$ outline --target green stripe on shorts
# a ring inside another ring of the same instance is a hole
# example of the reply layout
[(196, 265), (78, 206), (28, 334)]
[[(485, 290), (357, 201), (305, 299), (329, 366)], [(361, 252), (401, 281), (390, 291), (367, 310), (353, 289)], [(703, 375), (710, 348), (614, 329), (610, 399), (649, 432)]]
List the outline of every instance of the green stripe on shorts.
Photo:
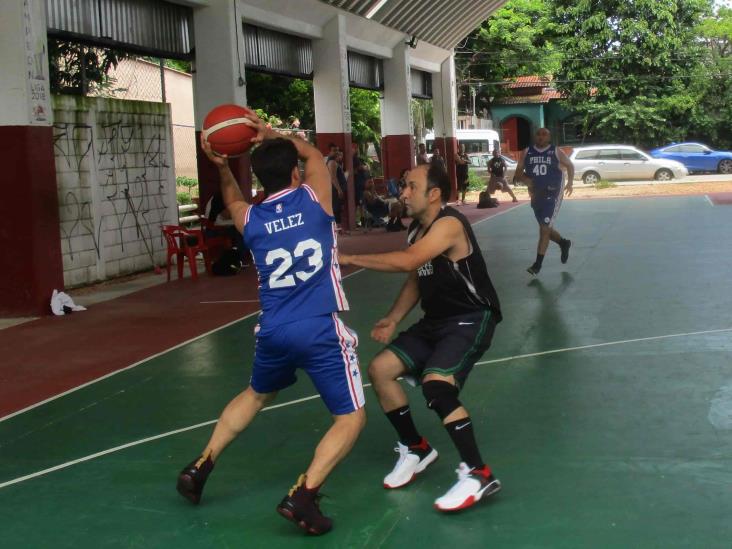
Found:
[(485, 315), (481, 323), (479, 331), (471, 347), (463, 356), (459, 363), (455, 366), (451, 368), (429, 368), (424, 370), (422, 374), (423, 376), (429, 373), (446, 374), (451, 375), (463, 369), (468, 359), (478, 348), (485, 334), (488, 321), (491, 317), (491, 312), (490, 310), (483, 314)]
[(393, 344), (390, 344), (385, 348), (391, 351), (404, 363), (408, 370), (414, 371), (415, 367), (413, 360), (404, 351)]

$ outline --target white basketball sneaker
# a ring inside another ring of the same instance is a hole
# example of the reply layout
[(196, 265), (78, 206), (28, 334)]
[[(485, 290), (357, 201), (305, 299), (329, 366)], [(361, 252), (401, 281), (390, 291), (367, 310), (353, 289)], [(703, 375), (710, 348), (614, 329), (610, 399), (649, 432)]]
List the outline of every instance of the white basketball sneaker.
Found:
[(497, 492), (501, 489), (501, 482), (491, 474), (488, 469), (482, 470), (471, 469), (466, 463), (460, 463), (459, 467), (456, 471), (458, 478), (457, 483), (451, 487), (449, 491), (444, 495), (436, 500), (434, 504), (435, 508), (441, 511), (456, 511), (470, 507), (479, 501), (482, 497), (491, 495)]
[(424, 437), (419, 445), (411, 446), (407, 446), (398, 442), (398, 446), (394, 450), (399, 453), (399, 457), (395, 466), (391, 472), (384, 478), (383, 484), (385, 488), (390, 489), (399, 488), (408, 484), (419, 474), (438, 458), (438, 452), (430, 446)]

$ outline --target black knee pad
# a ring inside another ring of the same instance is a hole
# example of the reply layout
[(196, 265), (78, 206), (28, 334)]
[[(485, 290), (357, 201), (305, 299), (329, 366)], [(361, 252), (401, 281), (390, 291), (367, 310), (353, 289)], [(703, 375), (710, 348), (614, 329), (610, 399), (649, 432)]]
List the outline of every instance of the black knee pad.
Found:
[(453, 385), (444, 381), (427, 381), (422, 386), (422, 391), (427, 403), (428, 408), (434, 410), (442, 420), (443, 420), (462, 405), (458, 398), (459, 390)]

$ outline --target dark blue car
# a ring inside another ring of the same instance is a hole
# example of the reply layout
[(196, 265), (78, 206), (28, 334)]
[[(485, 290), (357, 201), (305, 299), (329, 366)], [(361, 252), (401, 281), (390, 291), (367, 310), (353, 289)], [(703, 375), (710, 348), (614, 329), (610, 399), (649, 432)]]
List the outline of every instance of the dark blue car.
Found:
[(651, 156), (657, 158), (663, 158), (675, 160), (684, 164), (690, 172), (715, 172), (723, 174), (732, 174), (732, 152), (728, 151), (715, 151), (704, 145), (698, 143), (689, 142), (673, 144), (650, 151)]

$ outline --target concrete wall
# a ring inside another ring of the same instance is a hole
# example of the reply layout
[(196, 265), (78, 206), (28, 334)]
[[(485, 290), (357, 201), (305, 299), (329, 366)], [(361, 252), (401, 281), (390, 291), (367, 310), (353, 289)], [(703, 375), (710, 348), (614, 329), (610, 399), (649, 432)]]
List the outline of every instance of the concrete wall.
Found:
[(164, 262), (166, 247), (159, 228), (162, 224), (177, 223), (177, 210), (173, 169), (171, 160), (170, 111), (167, 104), (55, 95), (53, 136), (59, 205), (61, 242), (65, 286), (71, 287), (147, 269)]
[(513, 116), (521, 117), (530, 121), (532, 126), (533, 131), (544, 125), (543, 104), (516, 104), (514, 105), (495, 105), (491, 107), (492, 118), (498, 126), (505, 120)]

